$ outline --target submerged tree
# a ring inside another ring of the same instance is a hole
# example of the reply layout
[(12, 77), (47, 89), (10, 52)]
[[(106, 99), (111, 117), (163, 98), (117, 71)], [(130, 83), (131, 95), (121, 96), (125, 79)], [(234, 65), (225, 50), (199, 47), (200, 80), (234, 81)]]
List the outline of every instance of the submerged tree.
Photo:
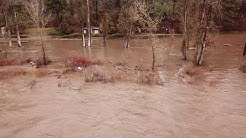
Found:
[(25, 8), (24, 4), (23, 6), (23, 1), (21, 0), (17, 0), (13, 2), (11, 8), (10, 7), (11, 16), (13, 21), (12, 28), (15, 28), (17, 39), (17, 43), (20, 48), (22, 46), (21, 39), (20, 30), (21, 28), (25, 28), (27, 25), (28, 24), (27, 19), (28, 18), (27, 15)]
[[(4, 1), (1, 1), (0, 6), (1, 4), (2, 17), (4, 25), (3, 23), (4, 28), (3, 26), (2, 29), (2, 33), (4, 38), (6, 38), (6, 40), (7, 40), (10, 47), (12, 47), (11, 32), (11, 19), (9, 15), (9, 8), (11, 4), (11, 1), (6, 0), (2, 0)], [(5, 37), (5, 34), (7, 34), (7, 37)]]
[(183, 34), (183, 38), (181, 50), (183, 56), (183, 60), (187, 60), (187, 55), (188, 49), (190, 45), (190, 40), (192, 36), (193, 25), (192, 20), (193, 22), (192, 18), (194, 17), (193, 14), (195, 15), (195, 12), (193, 8), (195, 7), (195, 2), (197, 1), (191, 0), (179, 0), (181, 1), (177, 1), (177, 4), (178, 10), (177, 10), (179, 14), (179, 19), (181, 22)]
[(71, 5), (72, 14), (74, 19), (76, 23), (78, 23), (81, 29), (81, 32), (82, 44), (85, 48), (86, 46), (85, 36), (84, 29), (85, 27), (84, 26), (86, 23), (86, 11), (85, 13), (86, 9), (85, 2), (84, 0), (75, 0), (70, 3)]
[(91, 1), (89, 0), (86, 1), (87, 9), (87, 31), (88, 37), (87, 46), (90, 47), (91, 47), (91, 41), (92, 43), (91, 36), (91, 28), (92, 30), (91, 25)]
[(133, 6), (136, 7), (136, 12), (137, 18), (135, 18), (138, 23), (139, 26), (144, 29), (147, 29), (148, 32), (150, 37), (151, 43), (151, 49), (152, 59), (152, 63), (151, 67), (153, 71), (155, 69), (156, 59), (156, 53), (159, 47), (158, 40), (158, 39), (154, 34), (155, 30), (156, 31), (158, 23), (160, 22), (160, 18), (158, 17), (153, 17), (151, 16), (152, 12), (151, 6), (149, 4), (142, 0), (136, 0), (135, 2), (134, 0)]
[(105, 48), (107, 44), (106, 40), (108, 35), (113, 28), (113, 24), (111, 12), (112, 14), (112, 11), (113, 13), (111, 5), (112, 6), (109, 2), (109, 0), (102, 0), (101, 3), (100, 18), (100, 30), (103, 36), (103, 45)]
[(211, 32), (215, 31), (217, 27), (215, 22), (216, 22), (221, 15), (221, 1), (219, 0), (198, 0), (200, 1), (192, 0), (181, 0), (177, 2), (177, 6), (179, 6), (179, 13), (182, 26), (183, 30), (183, 42), (181, 50), (182, 51), (183, 59), (186, 60), (187, 58), (187, 51), (192, 39), (195, 43), (193, 44), (196, 46), (196, 50), (195, 63), (198, 65), (202, 65), (207, 47), (211, 44), (210, 42)]
[(204, 59), (204, 55), (206, 50), (206, 48), (209, 44), (210, 34), (213, 30), (216, 25), (215, 24), (215, 20), (218, 15), (220, 15), (221, 5), (220, 0), (201, 0), (203, 1), (199, 2), (198, 7), (199, 10), (196, 18), (197, 24), (197, 33), (196, 44), (197, 48), (195, 62), (198, 65), (202, 65)]
[(17, 38), (17, 43), (20, 48), (22, 45), (21, 43), (20, 30), (26, 27), (28, 23), (27, 22), (27, 17), (25, 9), (23, 4), (23, 0), (2, 0), (0, 3), (0, 5), (1, 13), (0, 13), (2, 21), (5, 24), (1, 24), (1, 26), (4, 26), (3, 31), (7, 30), (7, 31), (9, 46), (12, 46), (12, 43), (11, 34), (15, 31)]
[(127, 48), (130, 46), (130, 41), (134, 25), (134, 24), (137, 20), (138, 19), (138, 15), (136, 7), (133, 5), (134, 1), (135, 0), (127, 0), (122, 7), (120, 13), (118, 21), (118, 28), (121, 33), (125, 36), (125, 42), (124, 47)]
[(43, 34), (44, 35), (43, 31), (48, 22), (49, 22), (51, 15), (49, 12), (48, 14), (45, 6), (44, 1), (45, 0), (32, 0), (30, 1), (26, 1), (25, 3), (26, 9), (29, 14), (30, 20), (34, 26), (38, 29), (40, 38), (42, 53), (44, 65), (48, 63), (44, 46)]
[(109, 27), (113, 26), (111, 24), (111, 18), (109, 14), (110, 13), (104, 12), (101, 20), (100, 25), (101, 32), (103, 36), (103, 46), (106, 47), (107, 45), (107, 44), (106, 40), (111, 28)]

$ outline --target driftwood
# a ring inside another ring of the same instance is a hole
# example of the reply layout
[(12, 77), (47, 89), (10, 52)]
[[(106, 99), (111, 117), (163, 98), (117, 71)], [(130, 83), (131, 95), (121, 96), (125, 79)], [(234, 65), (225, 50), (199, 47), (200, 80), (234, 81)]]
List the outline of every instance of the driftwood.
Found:
[(149, 69), (143, 68), (142, 65), (133, 67), (131, 67), (125, 63), (115, 63), (109, 60), (107, 60), (110, 64), (118, 70), (130, 70), (145, 71), (149, 71)]
[(118, 70), (132, 70), (133, 68), (125, 64), (121, 63), (115, 63), (107, 59), (108, 62), (114, 67)]

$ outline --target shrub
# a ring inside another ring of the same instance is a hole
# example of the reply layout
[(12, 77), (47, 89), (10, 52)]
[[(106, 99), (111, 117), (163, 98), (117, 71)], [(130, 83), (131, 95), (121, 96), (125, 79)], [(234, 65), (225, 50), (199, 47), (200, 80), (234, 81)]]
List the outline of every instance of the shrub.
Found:
[(69, 24), (64, 21), (62, 21), (60, 25), (58, 27), (59, 32), (63, 35), (70, 34), (72, 33), (72, 31), (69, 25)]
[(154, 85), (159, 85), (163, 86), (164, 84), (164, 83), (161, 79), (157, 73), (150, 71), (142, 71), (139, 76), (137, 81), (138, 81), (139, 84)]
[(92, 62), (86, 58), (84, 57), (74, 57), (72, 60), (72, 65), (76, 67), (87, 67), (93, 64), (92, 63)]
[(36, 77), (43, 77), (49, 75), (51, 72), (49, 70), (45, 69), (34, 69), (32, 70), (31, 70), (27, 73), (31, 73), (29, 74)]
[(8, 79), (18, 76), (25, 75), (27, 72), (21, 69), (10, 69), (12, 70), (8, 70), (0, 71), (0, 80), (4, 79)]
[(57, 29), (53, 29), (49, 31), (48, 34), (49, 35), (54, 36), (58, 36), (62, 35), (61, 32), (60, 33)]
[(197, 67), (196, 68), (194, 64), (190, 63), (184, 63), (183, 65), (176, 74), (176, 77), (178, 77), (184, 81), (184, 82), (189, 83), (193, 83), (195, 80), (195, 76), (199, 75), (201, 73), (199, 69)]
[(154, 73), (150, 72), (151, 73), (147, 72), (141, 72), (138, 78), (138, 83), (140, 84), (144, 84), (153, 85), (154, 83)]
[(0, 66), (8, 66), (13, 65), (13, 61), (7, 60), (0, 60)]
[(100, 82), (109, 83), (113, 83), (115, 79), (114, 78), (114, 77), (110, 75), (110, 74), (105, 71), (104, 70), (102, 67), (95, 65), (93, 66), (92, 66), (88, 68), (87, 67), (84, 73), (85, 82)]
[(67, 58), (67, 66), (72, 67), (81, 67), (85, 68), (93, 65), (103, 65), (103, 63), (99, 60), (92, 61), (85, 57), (81, 56), (79, 57), (73, 57)]
[(42, 66), (47, 65), (51, 63), (51, 60), (50, 60), (46, 58), (46, 62), (42, 59), (44, 58), (34, 59), (30, 59), (30, 58), (26, 60), (26, 63), (30, 63), (31, 64), (37, 68), (41, 67)]

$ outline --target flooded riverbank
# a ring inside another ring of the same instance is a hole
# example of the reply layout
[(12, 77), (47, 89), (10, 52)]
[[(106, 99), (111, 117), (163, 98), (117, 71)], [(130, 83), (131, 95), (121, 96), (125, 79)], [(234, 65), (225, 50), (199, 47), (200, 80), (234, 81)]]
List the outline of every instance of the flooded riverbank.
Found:
[(164, 86), (150, 86), (127, 83), (104, 84), (100, 83), (85, 83), (80, 79), (79, 75), (70, 75), (57, 79), (57, 77), (46, 77), (42, 78), (22, 77), (0, 82), (1, 91), (0, 114), (0, 132), (1, 136), (17, 137), (52, 136), (59, 137), (74, 137), (78, 136), (93, 137), (106, 137), (125, 136), (129, 137), (154, 136), (195, 137), (244, 137), (246, 134), (246, 99), (246, 85), (245, 74), (241, 74), (236, 71), (220, 73), (224, 77), (217, 85), (212, 86), (205, 83), (197, 86), (184, 84), (175, 79), (171, 81)]
[[(169, 56), (163, 55), (158, 59), (157, 68), (169, 77), (163, 86), (151, 85), (142, 85), (135, 83), (124, 81), (117, 81), (113, 83), (86, 83), (81, 72), (76, 72), (60, 75), (56, 72), (40, 77), (34, 77), (31, 75), (25, 75), (7, 79), (0, 80), (0, 137), (115, 137), (132, 137), (155, 136), (162, 137), (166, 136), (175, 137), (246, 137), (246, 74), (239, 70), (242, 60), (242, 54), (246, 36), (245, 34), (226, 34), (218, 36), (215, 47), (209, 49), (205, 61), (205, 66), (201, 67), (202, 73), (196, 77), (194, 83), (186, 83), (181, 79), (175, 75), (179, 70), (183, 63), (180, 52), (181, 38), (176, 38)], [(47, 51), (47, 55), (54, 62), (46, 69), (60, 69), (60, 61), (67, 57), (84, 56), (90, 59), (98, 59), (103, 62), (106, 68), (112, 66), (108, 61), (117, 62), (125, 62), (130, 66), (142, 65), (146, 68), (150, 68), (151, 64), (151, 55), (149, 51), (149, 39), (133, 40), (130, 49), (123, 48), (123, 40), (119, 39), (109, 40), (106, 48), (102, 47), (100, 38), (93, 41), (94, 46), (90, 49), (81, 47), (81, 40), (47, 40), (45, 47)], [(22, 50), (27, 51), (38, 51), (38, 43), (32, 42)], [(1, 67), (1, 70), (8, 70), (12, 67)], [(29, 65), (27, 68), (33, 70)], [(34, 56), (36, 52), (32, 52)]]

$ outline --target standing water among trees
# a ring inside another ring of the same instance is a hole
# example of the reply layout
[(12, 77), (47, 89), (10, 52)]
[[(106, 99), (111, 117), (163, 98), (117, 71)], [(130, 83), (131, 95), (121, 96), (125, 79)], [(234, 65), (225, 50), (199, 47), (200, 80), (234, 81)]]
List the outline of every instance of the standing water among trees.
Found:
[(245, 109), (246, 101), (245, 93), (246, 71), (245, 61), (246, 49), (246, 27), (246, 0), (240, 0), (103, 0), (0, 0), (0, 26), (1, 30), (0, 45), (0, 137), (44, 137), (48, 136), (61, 137), (197, 137), (246, 137), (246, 113)]

